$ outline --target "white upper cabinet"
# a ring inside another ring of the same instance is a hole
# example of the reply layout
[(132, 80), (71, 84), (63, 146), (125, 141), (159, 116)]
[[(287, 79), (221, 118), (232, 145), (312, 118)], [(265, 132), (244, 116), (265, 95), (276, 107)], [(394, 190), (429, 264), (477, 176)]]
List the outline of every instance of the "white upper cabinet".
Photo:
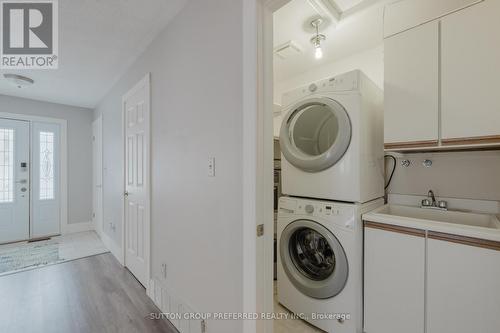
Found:
[(438, 119), (439, 95), (439, 23), (434, 21), (385, 39), (385, 112), (384, 117), (386, 147), (390, 149), (391, 145), (437, 145), (439, 128)]
[(434, 149), (449, 148), (450, 146), (483, 147), (500, 144), (500, 100), (497, 95), (500, 84), (500, 44), (498, 35), (500, 30), (500, 0), (402, 0), (386, 6), (385, 29), (392, 32), (385, 40), (385, 149), (401, 150), (429, 148)]
[(500, 41), (499, 37), (500, 27), (500, 0), (487, 0), (481, 3), (445, 17), (441, 22), (441, 69), (442, 81), (441, 90), (442, 106), (441, 110), (442, 122), (442, 134), (443, 144), (460, 143), (477, 143), (500, 142), (500, 101), (499, 97), (500, 81)]
[(396, 1), (386, 6), (384, 13), (384, 37), (388, 37), (395, 34), (412, 28), (422, 24), (436, 19), (476, 3), (483, 1), (484, 0), (404, 0), (402, 1)]

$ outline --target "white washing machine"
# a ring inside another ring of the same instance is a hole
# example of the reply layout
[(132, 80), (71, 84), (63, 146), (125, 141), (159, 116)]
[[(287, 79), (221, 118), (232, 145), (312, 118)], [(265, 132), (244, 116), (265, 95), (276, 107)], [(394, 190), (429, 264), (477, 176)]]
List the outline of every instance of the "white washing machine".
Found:
[(362, 277), (363, 229), (361, 215), (383, 205), (383, 199), (379, 199), (363, 204), (353, 204), (285, 197), (279, 199), (278, 226), (278, 269), (277, 282), (279, 303), (313, 325), (329, 333), (361, 333), (363, 325), (362, 300)]
[(282, 192), (286, 195), (352, 202), (365, 202), (384, 196), (383, 143), (383, 92), (360, 71), (356, 70), (348, 73), (320, 81), (284, 94), (282, 99), (285, 114), (280, 131), (280, 143), (282, 154)]

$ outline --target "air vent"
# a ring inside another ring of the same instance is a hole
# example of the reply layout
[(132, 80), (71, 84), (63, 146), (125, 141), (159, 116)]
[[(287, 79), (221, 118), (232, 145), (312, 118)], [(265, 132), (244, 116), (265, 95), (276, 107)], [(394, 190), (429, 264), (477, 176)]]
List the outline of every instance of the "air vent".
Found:
[(276, 47), (275, 46), (274, 52), (278, 57), (282, 59), (286, 59), (300, 54), (302, 53), (302, 49), (301, 48), (296, 42), (292, 41), (287, 42)]

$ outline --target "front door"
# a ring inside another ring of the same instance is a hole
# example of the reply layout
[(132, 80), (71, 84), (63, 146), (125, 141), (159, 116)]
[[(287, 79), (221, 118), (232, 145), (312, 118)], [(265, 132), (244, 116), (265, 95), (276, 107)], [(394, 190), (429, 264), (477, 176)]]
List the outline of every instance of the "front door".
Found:
[(125, 265), (143, 285), (147, 287), (147, 281), (149, 234), (149, 185), (149, 132), (149, 88), (147, 80), (143, 80), (127, 94), (124, 100), (125, 130), (125, 248)]
[(29, 122), (25, 121), (4, 119), (0, 119), (0, 243), (12, 242), (29, 239), (30, 199), (30, 177), (29, 162), (30, 152), (29, 148), (30, 142), (30, 129)]

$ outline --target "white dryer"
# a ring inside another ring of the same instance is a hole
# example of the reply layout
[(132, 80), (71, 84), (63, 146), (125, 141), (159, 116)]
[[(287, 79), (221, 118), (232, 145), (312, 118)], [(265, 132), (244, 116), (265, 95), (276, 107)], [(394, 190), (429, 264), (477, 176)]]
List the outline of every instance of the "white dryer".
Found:
[(361, 215), (383, 205), (383, 198), (363, 204), (352, 204), (286, 197), (282, 197), (279, 202), (278, 223), (278, 269), (277, 273), (278, 301), (285, 307), (313, 325), (330, 333), (361, 333), (363, 328), (362, 297), (362, 275), (363, 229)]
[(384, 196), (383, 147), (383, 92), (359, 70), (348, 73), (320, 81), (284, 94), (283, 101), (285, 115), (280, 132), (280, 143), (282, 154), (282, 192), (286, 195), (352, 202), (365, 202)]

